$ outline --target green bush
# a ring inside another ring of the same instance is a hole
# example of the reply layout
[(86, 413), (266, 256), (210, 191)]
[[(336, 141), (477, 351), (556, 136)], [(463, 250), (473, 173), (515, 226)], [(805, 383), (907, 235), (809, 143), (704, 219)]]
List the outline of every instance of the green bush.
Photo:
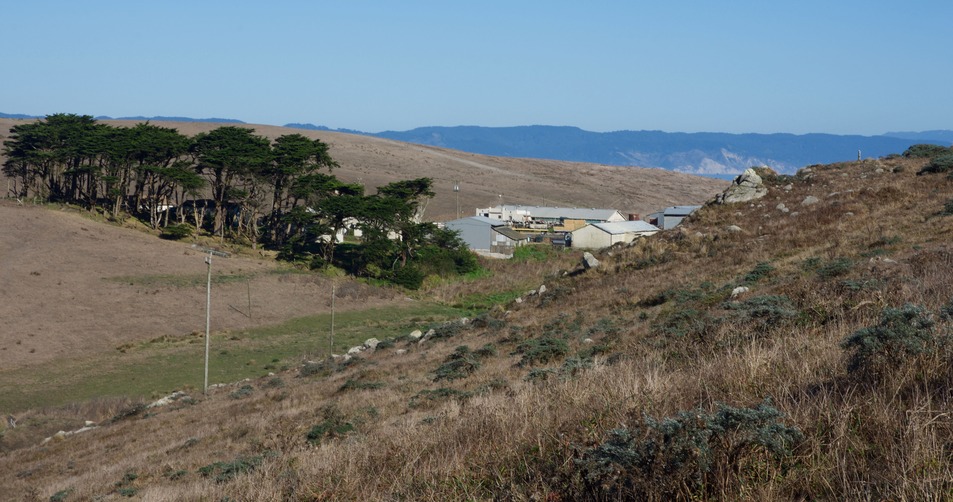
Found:
[(412, 265), (408, 265), (394, 271), (390, 276), (390, 281), (395, 284), (411, 290), (416, 290), (420, 288), (423, 282), (425, 275), (420, 269)]
[(822, 279), (828, 279), (839, 276), (844, 275), (849, 272), (853, 265), (853, 261), (845, 257), (841, 257), (832, 260), (818, 267), (816, 273)]
[(248, 457), (238, 457), (234, 460), (230, 462), (215, 462), (200, 468), (198, 471), (203, 477), (211, 478), (217, 483), (224, 483), (229, 481), (240, 474), (251, 472), (258, 468), (261, 464), (263, 460), (263, 456), (252, 456)]
[(529, 340), (517, 346), (515, 354), (522, 354), (522, 358), (518, 364), (520, 366), (529, 366), (537, 364), (544, 364), (561, 358), (568, 354), (569, 350), (568, 343), (564, 340), (545, 336), (543, 337)]
[(475, 354), (471, 352), (468, 346), (464, 345), (456, 348), (454, 352), (447, 357), (442, 365), (435, 370), (434, 382), (445, 380), (451, 381), (468, 377), (480, 367), (480, 363)]
[(160, 238), (170, 240), (179, 240), (190, 237), (192, 236), (195, 229), (191, 224), (175, 224), (164, 227), (159, 236)]
[(885, 308), (877, 325), (864, 328), (856, 331), (841, 342), (841, 347), (850, 353), (848, 364), (849, 372), (863, 378), (882, 376), (887, 371), (895, 369), (913, 357), (930, 351), (934, 348), (937, 341), (934, 334), (934, 322), (929, 313), (917, 305), (907, 304), (899, 308)]
[(354, 430), (354, 425), (349, 421), (333, 406), (328, 406), (321, 411), (325, 419), (313, 426), (307, 434), (306, 438), (309, 444), (317, 444), (326, 439), (331, 439), (339, 437), (343, 437)]
[(953, 153), (948, 152), (935, 157), (917, 173), (920, 174), (953, 172)]
[(783, 424), (783, 415), (767, 400), (754, 408), (736, 408), (720, 403), (713, 414), (702, 410), (683, 411), (673, 416), (658, 420), (650, 416), (643, 417), (642, 424), (634, 429), (623, 427), (612, 430), (601, 444), (584, 450), (580, 458), (575, 460), (587, 493), (594, 494), (600, 499), (653, 500), (677, 499), (692, 500), (724, 497), (731, 485), (741, 485), (746, 466), (759, 467), (768, 464), (777, 464), (792, 453), (792, 448), (804, 437), (797, 428)]
[(754, 297), (738, 302), (729, 302), (723, 305), (725, 309), (735, 311), (742, 319), (759, 321), (766, 327), (797, 316), (799, 312), (792, 301), (785, 295), (766, 295)]
[(939, 145), (931, 144), (916, 144), (911, 146), (902, 153), (903, 157), (910, 158), (932, 158), (944, 153), (948, 153), (950, 149)]
[(411, 397), (408, 406), (412, 408), (421, 408), (428, 404), (434, 404), (450, 400), (466, 401), (474, 395), (470, 392), (449, 388), (443, 387), (433, 390), (423, 390)]
[(744, 283), (755, 283), (766, 277), (775, 270), (775, 267), (768, 262), (761, 262), (756, 265), (756, 267), (746, 274), (743, 280)]

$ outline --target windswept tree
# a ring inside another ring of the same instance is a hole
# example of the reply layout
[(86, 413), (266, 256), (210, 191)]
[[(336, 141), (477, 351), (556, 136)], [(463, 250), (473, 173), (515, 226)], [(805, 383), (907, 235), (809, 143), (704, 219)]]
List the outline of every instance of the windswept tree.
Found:
[(31, 193), (43, 199), (57, 201), (87, 201), (95, 197), (95, 189), (88, 184), (95, 182), (93, 168), (99, 153), (97, 147), (101, 145), (97, 140), (99, 136), (96, 122), (90, 115), (56, 114), (47, 116), (44, 120), (15, 126), (11, 130), (11, 138), (4, 142), (4, 151), (7, 158), (4, 164), (4, 173), (20, 180), (20, 194), (25, 196)]
[(284, 231), (288, 226), (282, 224), (283, 215), (295, 207), (302, 199), (300, 190), (295, 192), (299, 179), (311, 175), (325, 167), (330, 173), (337, 164), (331, 158), (328, 152), (328, 145), (316, 139), (312, 140), (299, 134), (291, 134), (278, 137), (272, 147), (272, 163), (264, 168), (263, 177), (267, 179), (272, 189), (271, 209), (268, 220), (270, 240), (278, 245), (282, 243), (290, 236)]
[(227, 207), (238, 180), (252, 181), (257, 173), (261, 173), (271, 160), (270, 144), (267, 138), (255, 135), (253, 130), (235, 126), (224, 126), (195, 137), (190, 149), (196, 160), (196, 171), (206, 177), (215, 207), (213, 233), (224, 237)]

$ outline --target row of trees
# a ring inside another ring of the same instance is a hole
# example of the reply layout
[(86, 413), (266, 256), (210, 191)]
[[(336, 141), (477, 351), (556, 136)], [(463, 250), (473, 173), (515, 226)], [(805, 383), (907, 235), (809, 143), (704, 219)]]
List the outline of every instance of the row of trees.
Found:
[[(379, 188), (376, 194), (366, 195), (362, 185), (343, 182), (331, 173), (338, 164), (330, 157), (327, 144), (298, 134), (283, 135), (272, 141), (245, 127), (225, 126), (189, 138), (173, 129), (141, 122), (133, 127), (114, 127), (84, 115), (56, 114), (39, 121), (15, 125), (5, 143), (3, 172), (11, 181), (12, 196), (78, 204), (90, 209), (99, 208), (116, 219), (131, 214), (157, 229), (173, 229), (179, 236), (189, 229), (280, 250), (283, 258), (311, 260), (314, 265), (338, 264), (357, 274), (393, 279), (413, 287), (426, 272), (466, 271), (475, 267), (475, 261), (455, 236), (419, 220), (423, 209), (433, 193), (430, 178), (399, 181)], [(333, 236), (347, 226), (358, 226), (363, 232), (362, 242), (340, 251)]]

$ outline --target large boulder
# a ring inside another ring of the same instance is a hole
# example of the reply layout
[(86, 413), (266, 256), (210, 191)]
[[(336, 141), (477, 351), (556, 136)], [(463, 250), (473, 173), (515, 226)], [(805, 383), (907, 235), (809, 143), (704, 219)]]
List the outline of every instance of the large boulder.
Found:
[(714, 201), (717, 204), (728, 204), (751, 201), (765, 196), (768, 191), (764, 184), (762, 179), (753, 168), (748, 168), (742, 174), (735, 178), (730, 187), (716, 197)]
[(582, 259), (582, 263), (585, 269), (591, 269), (599, 267), (600, 263), (590, 252), (585, 252)]

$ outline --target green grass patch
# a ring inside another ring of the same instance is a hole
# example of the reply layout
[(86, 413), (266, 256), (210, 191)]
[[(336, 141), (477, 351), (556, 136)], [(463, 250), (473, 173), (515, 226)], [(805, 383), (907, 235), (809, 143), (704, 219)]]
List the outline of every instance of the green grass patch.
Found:
[[(179, 337), (162, 337), (153, 341), (124, 345), (123, 350), (82, 359), (62, 360), (0, 373), (0, 409), (10, 412), (45, 406), (53, 406), (100, 397), (140, 397), (151, 399), (167, 395), (175, 390), (190, 389), (200, 393), (204, 382), (204, 334)], [(282, 324), (229, 333), (213, 334), (210, 341), (209, 384), (228, 383), (267, 375), (270, 367), (295, 366), (305, 357), (321, 358), (329, 353), (330, 313), (293, 319)], [(451, 307), (416, 301), (410, 305), (337, 313), (335, 317), (334, 351), (339, 354), (371, 337), (383, 340), (403, 335), (427, 323), (445, 321), (463, 316), (467, 313)]]

